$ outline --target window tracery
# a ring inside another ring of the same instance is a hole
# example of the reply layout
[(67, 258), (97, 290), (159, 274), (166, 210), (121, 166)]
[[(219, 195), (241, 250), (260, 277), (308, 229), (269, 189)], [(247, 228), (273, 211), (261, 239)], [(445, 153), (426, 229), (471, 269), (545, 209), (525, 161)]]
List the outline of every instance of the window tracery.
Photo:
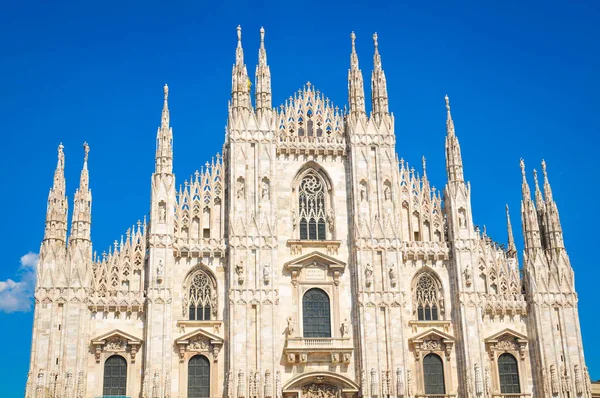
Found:
[(414, 300), (418, 321), (434, 321), (439, 319), (439, 314), (442, 309), (442, 299), (440, 290), (438, 285), (434, 278), (428, 273), (424, 273), (419, 276), (415, 286)]
[(323, 182), (316, 173), (311, 171), (304, 176), (301, 181), (299, 187), (299, 211), (300, 239), (309, 240), (326, 240), (326, 220), (325, 197), (325, 188)]
[(204, 271), (197, 271), (190, 280), (190, 285), (187, 298), (189, 309), (189, 320), (209, 320), (217, 314), (217, 307), (216, 290), (210, 277)]

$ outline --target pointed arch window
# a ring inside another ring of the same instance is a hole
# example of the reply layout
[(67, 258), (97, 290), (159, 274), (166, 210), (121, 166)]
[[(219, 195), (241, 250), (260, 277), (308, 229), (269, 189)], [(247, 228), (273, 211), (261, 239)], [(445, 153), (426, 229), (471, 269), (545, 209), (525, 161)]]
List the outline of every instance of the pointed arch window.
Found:
[(196, 355), (189, 360), (188, 367), (188, 391), (187, 398), (203, 398), (210, 397), (210, 362), (204, 355)]
[(440, 306), (440, 300), (441, 294), (436, 281), (430, 274), (425, 272), (419, 276), (415, 288), (415, 293), (414, 297), (417, 315), (417, 319), (420, 321), (434, 321), (439, 320)]
[(425, 394), (445, 394), (444, 372), (443, 367), (443, 361), (438, 355), (431, 353), (424, 357), (423, 362), (424, 385), (425, 389)]
[(127, 362), (122, 356), (114, 355), (107, 359), (104, 365), (103, 390), (103, 396), (122, 396), (126, 395), (127, 369)]
[(317, 174), (311, 171), (302, 178), (299, 187), (299, 217), (300, 239), (307, 240), (326, 240), (326, 220), (325, 197), (325, 190), (323, 182)]
[(504, 353), (498, 359), (498, 366), (500, 386), (502, 394), (520, 394), (520, 390), (518, 366), (516, 358), (512, 354)]
[(305, 293), (303, 297), (303, 333), (304, 337), (331, 337), (331, 327), (330, 304), (329, 296), (322, 289), (316, 288), (312, 288)]
[(211, 279), (204, 271), (198, 271), (192, 277), (189, 290), (189, 320), (210, 320), (212, 314), (216, 314), (217, 310), (216, 296), (216, 292)]

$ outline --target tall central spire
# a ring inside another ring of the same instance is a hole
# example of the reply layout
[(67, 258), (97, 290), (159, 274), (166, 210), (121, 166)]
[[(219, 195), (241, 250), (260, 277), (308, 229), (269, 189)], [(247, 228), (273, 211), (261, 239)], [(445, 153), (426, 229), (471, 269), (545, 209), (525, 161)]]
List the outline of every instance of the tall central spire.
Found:
[(155, 159), (155, 174), (172, 174), (172, 169), (173, 151), (172, 142), (173, 138), (172, 129), (170, 126), (170, 115), (168, 105), (168, 100), (169, 90), (168, 85), (165, 84), (164, 89), (164, 103), (162, 113), (161, 125), (158, 129), (157, 134), (157, 145)]
[(272, 110), (272, 104), (271, 79), (270, 69), (267, 63), (267, 57), (264, 40), (265, 36), (265, 30), (261, 26), (260, 35), (259, 61), (256, 70), (255, 78), (256, 83), (255, 92), (256, 109), (259, 114), (267, 110)]
[(236, 61), (233, 67), (232, 76), (232, 109), (236, 110), (243, 109), (250, 109), (250, 99), (249, 95), (250, 91), (250, 81), (248, 77), (246, 66), (244, 63), (244, 57), (241, 39), (241, 26), (237, 26), (237, 34), (238, 40), (236, 50)]
[(449, 98), (446, 94), (445, 98), (447, 113), (447, 119), (446, 124), (447, 130), (445, 148), (446, 146), (446, 165), (448, 181), (451, 182), (464, 182), (463, 166), (459, 141), (455, 133), (454, 123), (451, 115)]
[(355, 42), (356, 36), (353, 31), (351, 34), (352, 47), (350, 59), (350, 68), (348, 74), (348, 91), (350, 110), (350, 115), (356, 117), (366, 115), (365, 109), (364, 88), (362, 72), (359, 67), (358, 56), (356, 52)]
[(378, 48), (378, 36), (376, 32), (373, 36), (375, 50), (374, 57), (374, 68), (372, 74), (372, 112), (374, 117), (377, 122), (380, 122), (383, 116), (389, 115), (388, 104), (387, 86), (386, 81), (385, 74), (382, 67), (381, 57)]

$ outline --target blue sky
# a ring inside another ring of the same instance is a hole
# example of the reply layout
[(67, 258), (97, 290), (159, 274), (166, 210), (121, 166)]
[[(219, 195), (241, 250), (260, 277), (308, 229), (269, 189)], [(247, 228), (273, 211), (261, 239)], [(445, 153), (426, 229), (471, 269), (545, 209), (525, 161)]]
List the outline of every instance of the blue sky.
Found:
[(27, 312), (34, 260), (43, 235), (46, 200), (56, 162), (56, 148), (60, 141), (65, 145), (68, 195), (71, 204), (83, 158), (83, 141), (90, 143), (90, 174), (93, 197), (93, 244), (99, 254), (148, 211), (156, 129), (160, 122), (163, 83), (168, 83), (175, 150), (174, 168), (180, 183), (222, 149), (237, 25), (242, 24), (244, 50), (250, 75), (255, 73), (260, 27), (265, 26), (268, 58), (272, 73), (274, 106), (281, 103), (308, 80), (341, 107), (346, 101), (351, 30), (356, 32), (360, 64), (366, 83), (370, 78), (373, 50), (372, 35), (376, 30), (388, 83), (390, 108), (395, 113), (398, 154), (419, 169), (421, 156), (427, 156), (429, 179), (440, 188), (445, 184), (444, 155), (445, 111), (443, 96), (449, 94), (463, 155), (466, 178), (471, 181), (474, 218), (497, 241), (506, 242), (504, 206), (509, 203), (518, 244), (522, 248), (519, 207), (520, 182), (519, 158), (524, 157), (529, 173), (545, 159), (562, 220), (567, 248), (575, 271), (584, 344), (592, 379), (600, 379), (600, 349), (595, 338), (600, 325), (597, 313), (596, 228), (594, 198), (599, 196), (598, 177), (600, 65), (598, 7), (594, 2), (529, 1), (467, 2), (274, 2), (259, 1), (238, 3), (229, 0), (210, 2), (4, 2), (0, 30), (0, 72), (4, 94), (0, 96), (3, 147), (0, 169), (3, 186), (0, 205), (4, 210), (0, 239), (4, 260), (0, 266), (0, 340), (5, 341), (0, 376), (4, 396), (22, 396), (28, 364), (33, 312)]

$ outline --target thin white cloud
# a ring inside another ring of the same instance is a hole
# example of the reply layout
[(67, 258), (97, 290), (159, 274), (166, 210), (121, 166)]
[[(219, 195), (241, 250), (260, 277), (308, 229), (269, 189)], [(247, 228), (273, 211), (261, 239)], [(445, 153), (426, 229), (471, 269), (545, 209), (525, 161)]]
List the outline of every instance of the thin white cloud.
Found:
[(30, 252), (21, 257), (20, 264), (17, 274), (18, 281), (10, 279), (4, 281), (0, 281), (0, 311), (5, 313), (20, 312), (27, 312), (31, 310), (33, 296), (35, 285), (36, 268), (40, 255)]

